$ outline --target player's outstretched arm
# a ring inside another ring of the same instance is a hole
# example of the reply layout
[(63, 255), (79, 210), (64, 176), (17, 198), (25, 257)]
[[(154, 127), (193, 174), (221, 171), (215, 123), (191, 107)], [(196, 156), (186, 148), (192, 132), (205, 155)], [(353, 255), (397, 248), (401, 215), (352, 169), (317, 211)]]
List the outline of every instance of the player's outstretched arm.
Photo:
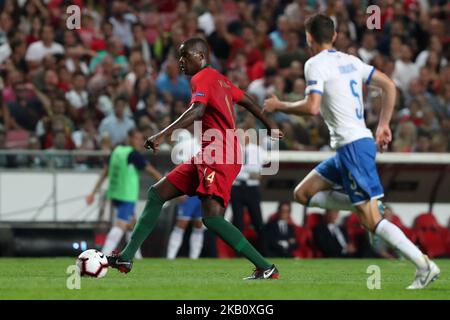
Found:
[(284, 101), (280, 101), (276, 96), (272, 94), (269, 98), (264, 101), (264, 105), (263, 112), (282, 112), (287, 114), (304, 115), (317, 115), (320, 113), (321, 95), (317, 93), (310, 93), (305, 99), (298, 101), (292, 102)]
[(379, 146), (381, 151), (386, 150), (388, 145), (392, 139), (392, 134), (389, 126), (392, 116), (395, 104), (396, 94), (396, 87), (393, 81), (386, 75), (380, 71), (376, 70), (373, 75), (371, 80), (371, 84), (382, 89), (384, 98), (383, 100), (378, 127), (376, 133), (376, 142)]
[(172, 134), (173, 131), (177, 129), (187, 128), (197, 120), (201, 119), (205, 111), (206, 106), (202, 103), (198, 102), (194, 102), (180, 117), (167, 127), (160, 132), (148, 138), (145, 143), (145, 148), (149, 149), (153, 149), (155, 151), (159, 151), (159, 146), (166, 137)]
[(90, 205), (93, 203), (95, 195), (98, 191), (102, 185), (106, 178), (108, 174), (108, 166), (106, 165), (102, 171), (98, 179), (97, 180), (93, 190), (92, 191), (85, 199), (87, 204)]
[(237, 104), (243, 107), (263, 123), (265, 127), (269, 130), (270, 135), (272, 136), (272, 132), (275, 131), (274, 133), (274, 137), (277, 138), (282, 138), (283, 134), (278, 128), (276, 124), (265, 115), (263, 114), (262, 110), (254, 100), (246, 93), (245, 93), (242, 98)]

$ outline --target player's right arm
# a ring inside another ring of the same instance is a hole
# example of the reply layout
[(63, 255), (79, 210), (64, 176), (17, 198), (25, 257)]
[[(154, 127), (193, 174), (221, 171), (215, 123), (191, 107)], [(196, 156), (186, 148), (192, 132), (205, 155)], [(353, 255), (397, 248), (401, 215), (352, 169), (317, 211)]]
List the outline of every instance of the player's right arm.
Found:
[(179, 129), (186, 128), (193, 124), (195, 120), (200, 120), (203, 116), (206, 106), (203, 102), (193, 102), (189, 108), (176, 120), (162, 131), (148, 138), (145, 143), (145, 147), (148, 149), (152, 149), (155, 151), (159, 151), (159, 145), (163, 142), (166, 137), (171, 135), (174, 130)]
[(282, 112), (287, 114), (302, 115), (318, 115), (320, 112), (321, 94), (315, 93), (309, 93), (305, 99), (293, 102), (281, 101), (273, 94), (268, 98), (264, 102), (264, 107), (263, 112)]
[(396, 94), (396, 87), (394, 83), (388, 76), (381, 72), (376, 69), (371, 79), (371, 84), (382, 89), (383, 93), (384, 100), (382, 105), (379, 122), (376, 132), (376, 142), (379, 146), (381, 151), (386, 150), (388, 145), (392, 139), (392, 134), (389, 126), (392, 116), (395, 104)]
[(102, 171), (92, 191), (86, 198), (86, 202), (89, 206), (90, 205), (93, 203), (95, 195), (98, 192), (102, 185), (108, 175), (108, 165), (106, 165)]
[(305, 65), (305, 78), (307, 85), (305, 91), (305, 97), (303, 100), (292, 102), (284, 101), (280, 101), (273, 93), (270, 98), (265, 100), (264, 105), (264, 112), (273, 112), (277, 111), (289, 114), (300, 115), (318, 115), (320, 112), (320, 108), (322, 96), (324, 89), (324, 84), (327, 78), (324, 74), (323, 65), (312, 60), (308, 60)]

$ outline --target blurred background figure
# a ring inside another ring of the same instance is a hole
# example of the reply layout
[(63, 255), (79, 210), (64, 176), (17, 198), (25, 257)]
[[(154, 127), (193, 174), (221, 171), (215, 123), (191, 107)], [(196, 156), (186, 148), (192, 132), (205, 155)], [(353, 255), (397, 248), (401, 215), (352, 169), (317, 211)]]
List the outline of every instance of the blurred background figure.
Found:
[(315, 242), (318, 248), (323, 254), (324, 257), (352, 257), (356, 253), (356, 249), (353, 244), (348, 242), (347, 234), (345, 229), (337, 223), (339, 215), (339, 211), (335, 210), (326, 210), (324, 217), (323, 222), (317, 225), (313, 232)]
[(295, 227), (291, 219), (291, 204), (288, 202), (280, 202), (276, 213), (272, 216), (270, 220), (265, 226), (265, 230), (266, 238), (265, 237), (266, 245), (267, 255), (271, 257), (285, 257), (283, 258), (293, 257), (293, 252), (298, 246), (298, 245), (295, 233)]
[[(147, 161), (141, 153), (144, 145), (144, 138), (141, 132), (135, 129), (128, 131), (127, 145), (119, 145), (113, 151), (106, 165), (98, 179), (92, 191), (86, 198), (86, 202), (89, 206), (93, 203), (95, 195), (100, 189), (107, 176), (109, 181), (107, 196), (116, 210), (116, 218), (113, 226), (107, 236), (102, 251), (106, 255), (111, 254), (118, 246), (125, 233), (128, 241), (135, 223), (135, 203), (137, 202), (139, 193), (139, 171), (144, 171), (156, 180), (162, 179), (162, 175)], [(136, 258), (143, 258), (139, 250), (136, 254)]]

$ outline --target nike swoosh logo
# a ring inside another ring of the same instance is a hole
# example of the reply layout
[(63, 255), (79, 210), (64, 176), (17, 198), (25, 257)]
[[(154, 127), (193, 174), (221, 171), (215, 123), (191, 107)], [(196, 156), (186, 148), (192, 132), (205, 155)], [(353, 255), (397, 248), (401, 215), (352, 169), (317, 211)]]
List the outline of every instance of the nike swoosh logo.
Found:
[(101, 254), (100, 257), (101, 258), (103, 259), (104, 258), (104, 254)]
[(272, 268), (272, 269), (265, 271), (264, 271), (263, 275), (265, 279), (269, 278), (273, 273), (275, 270), (275, 268)]

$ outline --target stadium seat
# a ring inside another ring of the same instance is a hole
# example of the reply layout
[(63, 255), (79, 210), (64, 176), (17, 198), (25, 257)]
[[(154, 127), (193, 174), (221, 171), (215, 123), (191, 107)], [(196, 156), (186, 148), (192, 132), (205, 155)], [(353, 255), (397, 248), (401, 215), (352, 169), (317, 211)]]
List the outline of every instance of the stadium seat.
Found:
[(448, 229), (445, 229), (445, 233), (446, 235), (445, 237), (446, 241), (445, 241), (447, 252), (447, 256), (450, 256), (450, 228), (446, 228)]
[(421, 249), (421, 250), (431, 258), (438, 257), (442, 257), (447, 255), (447, 249), (446, 245), (447, 231), (444, 227), (440, 226), (435, 217), (432, 213), (423, 213), (415, 218), (413, 225), (413, 231), (416, 237), (416, 243)]
[(321, 253), (316, 249), (313, 238), (312, 231), (300, 226), (296, 226), (295, 231), (298, 244), (298, 248), (293, 252), (294, 257), (305, 258), (309, 258), (320, 257)]
[(318, 224), (322, 222), (323, 216), (321, 213), (309, 213), (311, 214), (307, 214), (306, 219), (304, 223), (304, 227), (311, 230), (315, 228)]
[(217, 257), (220, 258), (234, 258), (237, 256), (236, 255), (235, 251), (222, 240), (219, 238), (217, 238), (216, 243)]
[(348, 238), (348, 242), (352, 243), (356, 246), (357, 250), (361, 250), (366, 238), (366, 231), (363, 226), (362, 226), (356, 213), (351, 213), (350, 215), (345, 218), (344, 224), (347, 234)]
[(299, 248), (301, 256), (305, 258), (313, 258), (322, 257), (322, 254), (315, 244), (313, 233), (314, 228), (320, 223), (321, 223), (323, 218), (323, 214), (319, 213), (311, 213), (306, 216), (304, 223), (304, 227), (303, 230), (297, 230), (300, 234), (298, 239), (300, 248)]

